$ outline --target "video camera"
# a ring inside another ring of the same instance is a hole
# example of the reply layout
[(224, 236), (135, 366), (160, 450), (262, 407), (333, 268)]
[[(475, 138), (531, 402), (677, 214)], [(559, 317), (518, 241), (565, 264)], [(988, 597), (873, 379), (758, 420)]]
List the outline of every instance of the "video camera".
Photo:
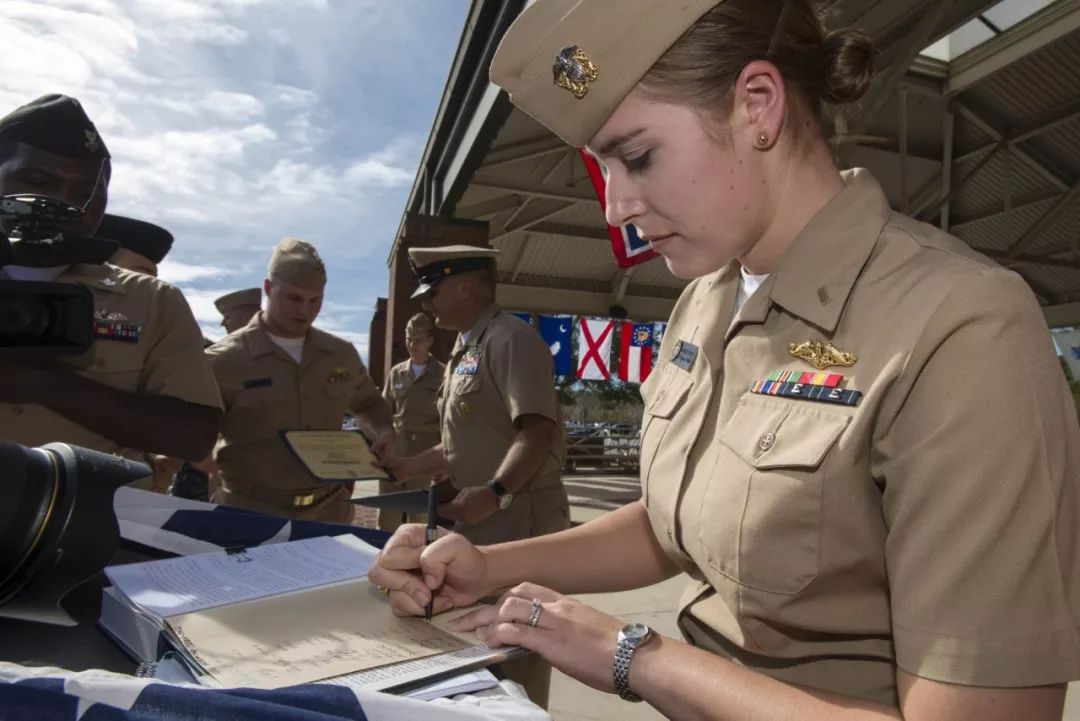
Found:
[[(119, 536), (112, 503), (115, 490), (122, 484), (150, 475), (148, 466), (87, 449), (56, 443), (37, 448), (26, 448), (0, 439), (0, 616), (66, 625), (74, 623), (58, 604), (71, 589), (100, 570), (116, 550)], [(39, 361), (86, 352), (93, 342), (94, 304), (90, 290), (77, 284), (0, 279), (0, 360)], [(80, 263), (103, 263), (120, 247), (116, 242), (78, 236), (62, 230), (78, 222), (84, 211), (54, 198), (36, 195), (0, 196), (0, 270), (5, 266), (44, 268)]]
[[(91, 293), (83, 286), (61, 283), (0, 279), (0, 360), (35, 360), (80, 354), (88, 350), (93, 340), (94, 305)], [(116, 242), (74, 235), (61, 230), (80, 220), (83, 210), (50, 197), (35, 195), (10, 195), (0, 197), (0, 269), (10, 265), (37, 268), (55, 267), (75, 263), (103, 263), (120, 247)]]

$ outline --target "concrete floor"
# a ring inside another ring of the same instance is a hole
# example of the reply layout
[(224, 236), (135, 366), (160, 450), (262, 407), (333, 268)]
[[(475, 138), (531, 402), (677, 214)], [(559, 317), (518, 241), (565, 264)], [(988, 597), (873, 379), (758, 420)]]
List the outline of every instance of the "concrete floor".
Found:
[[(665, 717), (646, 703), (635, 704), (624, 702), (616, 696), (598, 692), (555, 670), (552, 677), (550, 711), (554, 721), (656, 721)], [(647, 624), (663, 635), (679, 638), (675, 615), (678, 599), (687, 580), (684, 575), (657, 585), (629, 592), (578, 596), (581, 600), (605, 612), (630, 622), (637, 621)], [(571, 503), (571, 518), (574, 523), (583, 523), (640, 497), (640, 487), (636, 477), (609, 475), (575, 475), (564, 478)], [(1063, 721), (1080, 721), (1080, 681), (1070, 685)], [(377, 493), (376, 483), (358, 483), (354, 497)], [(374, 527), (374, 514), (362, 509), (356, 519), (360, 525)]]

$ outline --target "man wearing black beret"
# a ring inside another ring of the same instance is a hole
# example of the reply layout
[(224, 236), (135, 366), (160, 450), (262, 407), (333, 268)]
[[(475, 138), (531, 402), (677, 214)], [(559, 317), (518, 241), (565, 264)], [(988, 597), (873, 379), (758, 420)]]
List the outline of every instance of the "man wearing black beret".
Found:
[[(31, 446), (57, 441), (140, 458), (144, 452), (190, 459), (205, 458), (215, 440), (222, 401), (202, 349), (201, 334), (190, 309), (179, 290), (156, 279), (105, 264), (74, 263), (50, 268), (6, 266), (0, 272), (7, 279), (49, 281), (83, 285), (91, 291), (95, 308), (93, 346), (85, 354), (44, 363), (0, 361), (0, 438)], [(75, 236), (95, 236), (105, 210), (112, 163), (105, 143), (77, 100), (63, 95), (47, 95), (21, 107), (0, 119), (0, 195), (33, 194), (51, 197), (82, 209), (81, 218), (61, 229)]]
[(110, 264), (149, 276), (158, 277), (158, 267), (172, 247), (173, 235), (163, 227), (145, 221), (106, 213), (96, 233), (96, 237), (120, 243), (120, 247), (109, 260)]

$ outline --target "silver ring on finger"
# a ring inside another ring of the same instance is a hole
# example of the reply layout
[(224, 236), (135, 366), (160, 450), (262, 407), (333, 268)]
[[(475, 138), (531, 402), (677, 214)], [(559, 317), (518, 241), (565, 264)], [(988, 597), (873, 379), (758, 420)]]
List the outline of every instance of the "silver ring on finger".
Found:
[(532, 601), (528, 622), (528, 626), (535, 627), (538, 625), (541, 615), (543, 609), (541, 601), (535, 598)]

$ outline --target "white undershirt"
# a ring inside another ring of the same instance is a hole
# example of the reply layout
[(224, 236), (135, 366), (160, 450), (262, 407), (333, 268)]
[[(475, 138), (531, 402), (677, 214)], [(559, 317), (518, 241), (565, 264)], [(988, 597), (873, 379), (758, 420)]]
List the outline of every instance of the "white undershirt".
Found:
[(294, 359), (297, 364), (301, 363), (305, 337), (295, 338), (287, 338), (274, 335), (268, 332), (267, 335), (272, 341)]
[(20, 281), (52, 282), (64, 272), (69, 266), (65, 265), (49, 267), (32, 267), (9, 265), (2, 268), (2, 273), (4, 277), (11, 280)]
[(748, 273), (745, 268), (740, 266), (740, 282), (735, 305), (734, 312), (736, 316), (748, 299), (749, 300), (768, 277), (770, 274), (754, 275)]
[(427, 364), (422, 364), (410, 363), (411, 372), (413, 379), (420, 377), (426, 371)]

